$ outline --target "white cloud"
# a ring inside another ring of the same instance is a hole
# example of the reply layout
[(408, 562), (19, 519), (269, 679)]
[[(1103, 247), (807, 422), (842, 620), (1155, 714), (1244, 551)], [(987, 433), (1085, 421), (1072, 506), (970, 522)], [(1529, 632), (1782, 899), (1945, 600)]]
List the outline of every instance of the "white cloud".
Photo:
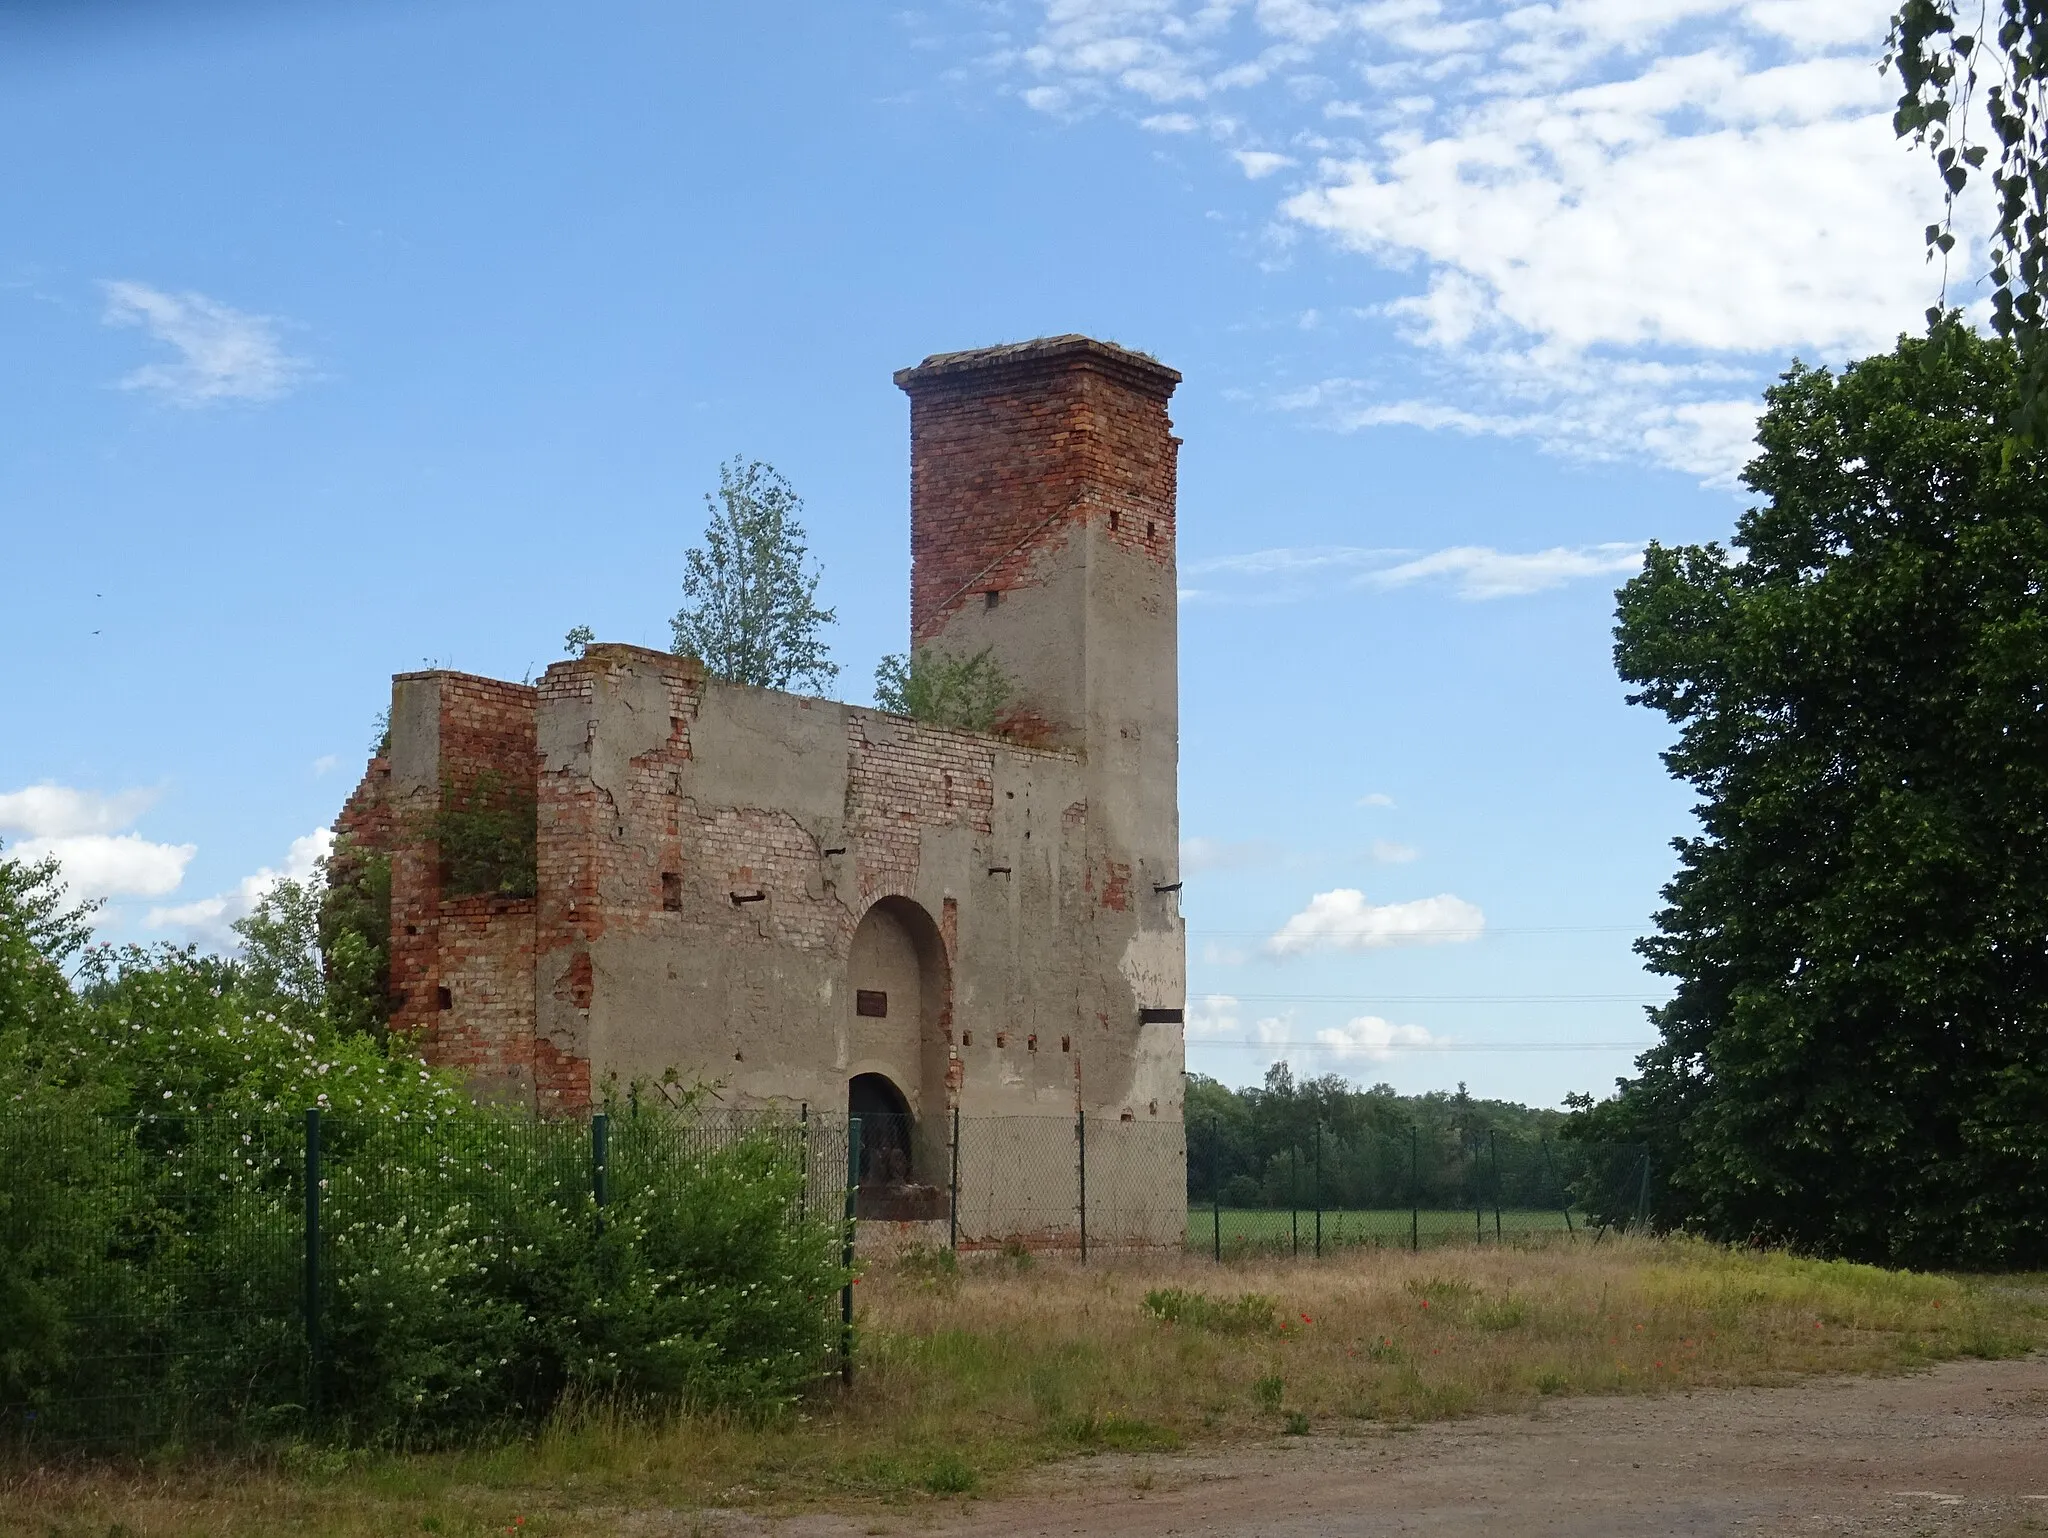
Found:
[(1441, 583), (1462, 599), (1479, 600), (1534, 594), (1580, 580), (1631, 574), (1640, 568), (1642, 545), (1628, 540), (1527, 552), (1510, 552), (1482, 546), (1456, 546), (1426, 553), (1358, 547), (1281, 548), (1200, 560), (1187, 567), (1207, 585), (1182, 591), (1182, 599), (1214, 604), (1266, 604), (1329, 598), (1348, 589), (1388, 590), (1428, 583)]
[(1180, 868), (1183, 875), (1219, 870), (1240, 869), (1268, 863), (1278, 857), (1279, 850), (1269, 842), (1255, 840), (1234, 842), (1198, 837), (1182, 839), (1180, 845)]
[(1359, 798), (1356, 804), (1361, 808), (1390, 808), (1396, 805), (1394, 798), (1383, 792), (1371, 792)]
[(197, 849), (193, 844), (171, 845), (152, 842), (134, 833), (111, 836), (98, 834), (25, 839), (12, 847), (11, 854), (31, 862), (53, 855), (57, 858), (70, 896), (83, 900), (129, 895), (157, 898), (176, 889)]
[(35, 838), (54, 838), (117, 832), (132, 825), (156, 800), (156, 792), (139, 789), (107, 794), (46, 783), (0, 794), (0, 829)]
[(1359, 1016), (1336, 1028), (1324, 1028), (1316, 1032), (1315, 1040), (1338, 1058), (1360, 1057), (1370, 1061), (1385, 1061), (1400, 1052), (1438, 1048), (1446, 1044), (1444, 1040), (1419, 1025), (1391, 1023), (1377, 1016)]
[(1376, 862), (1395, 864), (1412, 862), (1418, 858), (1420, 851), (1414, 846), (1387, 840), (1376, 840), (1371, 846), (1372, 857)]
[(150, 929), (182, 931), (186, 939), (223, 949), (232, 949), (240, 943), (231, 925), (248, 914), (285, 877), (300, 882), (312, 876), (319, 861), (331, 853), (333, 833), (323, 827), (292, 841), (281, 870), (266, 866), (241, 880), (233, 891), (174, 906), (151, 908), (145, 922)]
[(316, 757), (311, 766), (314, 776), (323, 776), (338, 767), (339, 761), (338, 756), (333, 754), (327, 754)]
[(1153, 114), (1140, 120), (1140, 127), (1153, 132), (1182, 134), (1195, 132), (1201, 125), (1198, 119), (1186, 113)]
[(1285, 957), (1329, 951), (1359, 951), (1394, 946), (1465, 942), (1478, 938), (1484, 929), (1484, 914), (1477, 906), (1449, 894), (1384, 905), (1371, 904), (1359, 889), (1338, 889), (1313, 895), (1306, 908), (1292, 916), (1264, 944), (1269, 955)]
[(269, 401), (287, 394), (309, 375), (308, 364), (284, 350), (275, 318), (241, 312), (197, 292), (174, 294), (134, 281), (107, 281), (102, 285), (107, 299), (103, 320), (110, 326), (138, 326), (179, 354), (175, 361), (147, 364), (125, 375), (119, 383), (125, 389), (149, 391), (177, 405), (195, 407), (226, 400)]
[(1233, 157), (1248, 179), (1260, 180), (1279, 170), (1299, 163), (1291, 157), (1271, 151), (1242, 150), (1232, 152)]
[(1554, 588), (1576, 579), (1632, 574), (1641, 568), (1641, 546), (1624, 541), (1588, 546), (1555, 548), (1531, 553), (1504, 552), (1488, 547), (1464, 546), (1448, 548), (1369, 574), (1366, 580), (1374, 587), (1393, 588), (1439, 579), (1450, 582), (1460, 599), (1481, 600), (1530, 594)]
[[(1273, 1046), (1283, 1051), (1301, 1047), (1300, 1026), (1293, 1011), (1246, 1020), (1241, 1001), (1233, 995), (1214, 993), (1189, 1000), (1185, 1037), (1190, 1043), (1253, 1044)], [(1353, 1059), (1382, 1062), (1400, 1053), (1443, 1048), (1447, 1040), (1418, 1025), (1392, 1023), (1375, 1016), (1359, 1016), (1339, 1026), (1317, 1029), (1312, 1036), (1317, 1048), (1340, 1060)]]
[(89, 900), (128, 895), (154, 897), (176, 890), (197, 846), (158, 844), (126, 830), (154, 802), (155, 792), (137, 789), (107, 795), (49, 783), (0, 794), (0, 830), (18, 835), (9, 852), (30, 863), (54, 855), (71, 898)]
[(1264, 1043), (1285, 1043), (1292, 1034), (1293, 1011), (1256, 1018), (1247, 1027), (1239, 998), (1223, 994), (1210, 994), (1189, 1000), (1184, 1036), (1191, 1041), (1241, 1042), (1249, 1038)]
[[(1422, 394), (1376, 382), (1326, 417), (1351, 429), (1393, 425), (1528, 437), (1564, 454), (1644, 458), (1725, 483), (1747, 457), (1758, 389), (1793, 353), (1828, 361), (1885, 347), (1935, 299), (1937, 275), (1925, 265), (1919, 231), (1941, 208), (1926, 159), (1896, 142), (1888, 119), (1897, 81), (1877, 71), (1892, 0), (1560, 0), (1544, 4), (1401, 0), (1314, 4), (1305, 0), (1045, 0), (1036, 38), (1010, 58), (1042, 87), (1151, 118), (1168, 101), (1177, 120), (1200, 117), (1242, 172), (1267, 176), (1288, 158), (1244, 143), (1286, 144), (1318, 157), (1273, 209), (1282, 225), (1315, 231), (1399, 279), (1406, 292), (1380, 309), (1437, 384)], [(1980, 253), (1959, 250), (1952, 271), (1978, 271)]]

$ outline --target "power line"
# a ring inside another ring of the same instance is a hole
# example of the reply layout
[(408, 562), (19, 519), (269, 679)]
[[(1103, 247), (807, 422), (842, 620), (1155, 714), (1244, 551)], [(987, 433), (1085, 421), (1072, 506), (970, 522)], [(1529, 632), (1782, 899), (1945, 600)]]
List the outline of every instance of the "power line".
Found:
[[(1406, 940), (1411, 945), (1419, 940), (1462, 939), (1500, 935), (1549, 934), (1643, 933), (1648, 926), (1644, 924), (1580, 926), (1483, 926), (1457, 929), (1432, 929), (1424, 936), (1389, 937), (1393, 941)], [(1211, 936), (1241, 938), (1270, 938), (1276, 931), (1272, 928), (1250, 930), (1238, 929), (1190, 929), (1186, 931), (1188, 936)]]
[(1249, 1038), (1190, 1037), (1185, 1041), (1188, 1049), (1205, 1046), (1363, 1052), (1376, 1056), (1402, 1054), (1607, 1051), (1612, 1050), (1643, 1051), (1657, 1044), (1651, 1041), (1496, 1043), (1443, 1042), (1426, 1044), (1368, 1043), (1337, 1041), (1264, 1040)]
[(1189, 989), (1190, 1001), (1217, 999), (1236, 1001), (1296, 1003), (1386, 1004), (1457, 1003), (1525, 1004), (1631, 1003), (1649, 1005), (1667, 1002), (1665, 996), (1633, 994), (1530, 994), (1526, 995), (1482, 994), (1461, 995), (1453, 994), (1398, 995), (1280, 994), (1252, 993), (1218, 989), (1206, 990)]

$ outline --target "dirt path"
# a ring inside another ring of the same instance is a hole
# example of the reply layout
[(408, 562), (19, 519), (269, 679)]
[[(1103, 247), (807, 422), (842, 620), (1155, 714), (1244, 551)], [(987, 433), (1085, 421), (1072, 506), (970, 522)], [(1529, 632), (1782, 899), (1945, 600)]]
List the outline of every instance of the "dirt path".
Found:
[(1149, 1538), (1201, 1534), (1254, 1538), (1308, 1538), (1312, 1535), (1479, 1534), (1486, 1538), (1739, 1534), (1993, 1535), (2048, 1530), (2048, 1357), (2016, 1362), (1951, 1364), (1912, 1378), (1829, 1380), (1790, 1387), (1554, 1402), (1527, 1416), (1486, 1418), (1398, 1433), (1289, 1437), (1261, 1447), (1169, 1457), (1088, 1460), (1045, 1476), (1051, 1486), (1027, 1497), (971, 1502), (876, 1520), (814, 1516), (771, 1524), (702, 1522), (697, 1530), (773, 1532), (781, 1538), (823, 1538), (894, 1531), (1046, 1538)]

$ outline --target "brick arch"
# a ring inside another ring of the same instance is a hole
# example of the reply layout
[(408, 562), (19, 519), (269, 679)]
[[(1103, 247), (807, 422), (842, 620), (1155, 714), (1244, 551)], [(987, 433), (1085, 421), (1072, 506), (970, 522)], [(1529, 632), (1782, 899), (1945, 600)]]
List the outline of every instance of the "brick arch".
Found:
[(845, 1004), (849, 1034), (849, 1072), (883, 1072), (906, 1092), (920, 1122), (942, 1114), (949, 1103), (953, 972), (951, 949), (939, 923), (922, 904), (904, 893), (878, 892), (862, 912), (848, 947)]

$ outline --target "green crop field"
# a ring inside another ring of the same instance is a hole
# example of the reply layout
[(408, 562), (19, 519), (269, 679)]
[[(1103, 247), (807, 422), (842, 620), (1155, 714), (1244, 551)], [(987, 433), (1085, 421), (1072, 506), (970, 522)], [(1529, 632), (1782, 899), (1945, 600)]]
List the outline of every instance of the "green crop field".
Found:
[[(1412, 1243), (1430, 1245), (1488, 1243), (1529, 1235), (1567, 1232), (1567, 1217), (1556, 1209), (1484, 1209), (1476, 1219), (1473, 1209), (1422, 1209), (1419, 1213), (1405, 1209), (1325, 1210), (1320, 1217), (1323, 1248), (1354, 1246), (1407, 1247)], [(1292, 1251), (1298, 1245), (1302, 1254), (1312, 1250), (1317, 1230), (1315, 1212), (1307, 1209), (1224, 1209), (1219, 1213), (1191, 1205), (1188, 1222), (1188, 1244), (1192, 1250), (1209, 1250), (1216, 1242), (1218, 1228), (1223, 1248)], [(1582, 1215), (1574, 1214), (1568, 1224), (1575, 1230), (1586, 1226)]]

